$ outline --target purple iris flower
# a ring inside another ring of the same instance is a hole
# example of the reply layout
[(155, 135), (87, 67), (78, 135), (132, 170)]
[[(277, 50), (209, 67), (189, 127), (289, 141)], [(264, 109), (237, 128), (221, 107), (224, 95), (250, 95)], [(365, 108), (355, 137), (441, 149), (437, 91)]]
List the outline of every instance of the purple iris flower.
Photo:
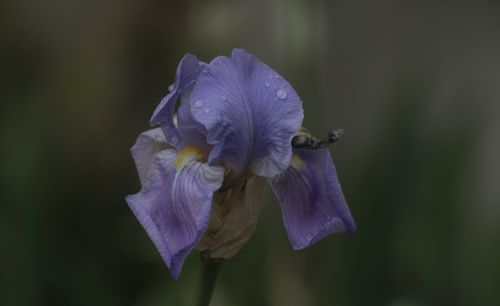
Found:
[[(303, 118), (302, 102), (290, 84), (271, 68), (252, 55), (243, 50), (235, 49), (230, 57), (218, 56), (208, 64), (201, 62), (192, 54), (185, 55), (178, 66), (175, 81), (169, 88), (169, 92), (156, 109), (151, 119), (151, 126), (159, 126), (140, 135), (131, 150), (139, 175), (142, 187), (139, 193), (127, 197), (126, 201), (156, 246), (174, 278), (178, 278), (185, 258), (195, 247), (199, 247), (204, 237), (213, 234), (212, 224), (217, 223), (225, 232), (221, 237), (238, 231), (239, 220), (255, 219), (251, 207), (259, 204), (246, 201), (251, 188), (246, 188), (247, 183), (258, 177), (267, 180), (280, 203), (284, 224), (293, 249), (306, 248), (331, 233), (355, 233), (356, 227), (342, 192), (329, 151), (325, 148), (314, 150), (292, 147), (292, 138), (300, 131)], [(226, 201), (225, 207), (237, 206), (240, 199), (247, 204), (245, 213), (241, 213), (239, 219), (231, 217), (232, 227), (225, 226), (226, 218), (213, 216), (216, 201)], [(229, 190), (232, 195), (224, 196)]]

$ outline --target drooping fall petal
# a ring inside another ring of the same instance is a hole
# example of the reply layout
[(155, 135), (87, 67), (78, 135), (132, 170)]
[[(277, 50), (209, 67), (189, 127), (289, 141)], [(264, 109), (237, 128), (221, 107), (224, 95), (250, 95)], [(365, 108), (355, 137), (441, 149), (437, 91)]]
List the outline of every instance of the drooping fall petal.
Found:
[(159, 251), (174, 278), (178, 278), (184, 261), (187, 255), (202, 237), (210, 221), (213, 192), (221, 186), (224, 173), (223, 167), (211, 166), (192, 159), (188, 156), (179, 156), (187, 152), (177, 153), (173, 150), (168, 149), (158, 153), (140, 192), (134, 195), (129, 196), (125, 199)]
[(290, 167), (282, 174), (270, 180), (271, 186), (280, 203), (283, 220), (289, 239), (294, 249), (304, 249), (331, 233), (352, 233), (356, 232), (356, 226), (346, 202), (328, 149), (313, 150), (295, 149)]
[(152, 164), (153, 164), (155, 157), (157, 153), (168, 148), (169, 146), (166, 141), (162, 131), (160, 128), (155, 128), (142, 133), (137, 139), (136, 142), (131, 149), (131, 153), (137, 168), (141, 184), (144, 184)]

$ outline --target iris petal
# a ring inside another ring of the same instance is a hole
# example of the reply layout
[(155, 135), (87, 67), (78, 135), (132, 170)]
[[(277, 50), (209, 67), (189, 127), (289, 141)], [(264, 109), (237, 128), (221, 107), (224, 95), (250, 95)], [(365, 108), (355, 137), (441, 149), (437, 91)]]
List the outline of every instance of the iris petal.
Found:
[(176, 113), (177, 117), (178, 124), (177, 126), (179, 135), (181, 136), (184, 142), (184, 145), (191, 146), (195, 146), (203, 150), (207, 157), (209, 155), (211, 147), (207, 144), (205, 135), (200, 131), (203, 131), (203, 127), (194, 120), (192, 116), (190, 107), (189, 106), (189, 102), (183, 101)]
[(168, 145), (162, 132), (160, 128), (156, 128), (147, 131), (143, 133), (137, 138), (136, 142), (131, 149), (131, 153), (135, 162), (138, 173), (142, 185), (145, 181), (157, 153), (168, 148)]
[(178, 155), (175, 151), (168, 149), (158, 153), (148, 176), (139, 193), (128, 196), (126, 200), (132, 210), (159, 251), (174, 278), (178, 278), (187, 255), (202, 237), (209, 223), (210, 218), (213, 193), (222, 185), (224, 171), (221, 167), (205, 164), (192, 160), (176, 168), (176, 162)]
[(170, 91), (161, 101), (155, 110), (149, 124), (153, 125), (151, 126), (159, 125), (161, 126), (166, 138), (167, 142), (176, 148), (180, 148), (183, 144), (183, 141), (173, 121), (173, 116), (175, 111), (177, 99), (182, 95), (184, 91), (188, 90), (203, 69), (206, 64), (198, 60), (197, 57), (191, 54), (186, 54), (181, 60), (177, 68), (175, 80), (174, 84), (170, 86)]
[(312, 150), (294, 149), (294, 155), (290, 167), (282, 174), (270, 180), (271, 186), (279, 201), (281, 206), (283, 220), (290, 241), (294, 249), (303, 249), (313, 244), (329, 234), (334, 233), (352, 233), (356, 232), (356, 226), (346, 202), (328, 149)]
[(240, 176), (249, 168), (254, 174), (265, 177), (272, 177), (285, 170), (289, 163), (292, 151), (290, 142), (294, 134), (299, 130), (303, 117), (302, 103), (297, 94), (288, 82), (268, 66), (243, 50), (234, 49), (231, 58), (221, 56), (214, 59), (200, 74), (191, 95), (191, 109), (194, 119), (203, 125), (206, 130), (208, 144), (215, 145), (209, 156), (209, 161), (213, 163), (222, 160), (226, 166), (230, 167), (236, 176)]

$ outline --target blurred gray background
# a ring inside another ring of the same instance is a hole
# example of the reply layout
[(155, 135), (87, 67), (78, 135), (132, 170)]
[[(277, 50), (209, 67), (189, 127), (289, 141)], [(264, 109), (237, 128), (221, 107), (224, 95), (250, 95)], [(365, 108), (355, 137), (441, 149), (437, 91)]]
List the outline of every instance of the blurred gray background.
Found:
[(346, 136), (331, 149), (345, 193), (359, 228), (357, 236), (331, 236), (305, 251), (292, 251), (286, 238), (277, 202), (268, 189), (257, 231), (243, 251), (223, 267), (212, 305), (305, 305), (379, 305), (402, 306), (439, 305), (498, 305), (500, 298), (500, 62), (500, 3), (493, 1), (308, 1), (304, 0), (214, 1), (141, 1), (13, 0), (0, 2), (0, 305), (191, 305), (198, 283), (200, 264), (197, 254), (189, 256), (179, 282), (172, 280), (157, 251), (125, 203), (124, 196), (139, 191), (139, 183), (129, 150), (138, 134), (147, 128), (150, 116), (174, 77), (177, 62), (187, 51), (207, 62), (219, 54), (229, 55), (233, 47), (246, 48), (289, 80), (304, 101), (305, 124), (315, 135), (323, 135), (331, 128), (346, 128)]

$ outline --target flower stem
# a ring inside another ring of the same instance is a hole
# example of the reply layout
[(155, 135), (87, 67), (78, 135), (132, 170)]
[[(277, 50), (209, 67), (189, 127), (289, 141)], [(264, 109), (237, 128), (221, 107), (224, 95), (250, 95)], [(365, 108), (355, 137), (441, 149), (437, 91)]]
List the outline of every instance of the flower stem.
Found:
[(203, 268), (202, 269), (200, 284), (200, 288), (197, 301), (196, 306), (209, 306), (210, 302), (215, 286), (219, 270), (222, 263), (221, 261), (202, 261)]

